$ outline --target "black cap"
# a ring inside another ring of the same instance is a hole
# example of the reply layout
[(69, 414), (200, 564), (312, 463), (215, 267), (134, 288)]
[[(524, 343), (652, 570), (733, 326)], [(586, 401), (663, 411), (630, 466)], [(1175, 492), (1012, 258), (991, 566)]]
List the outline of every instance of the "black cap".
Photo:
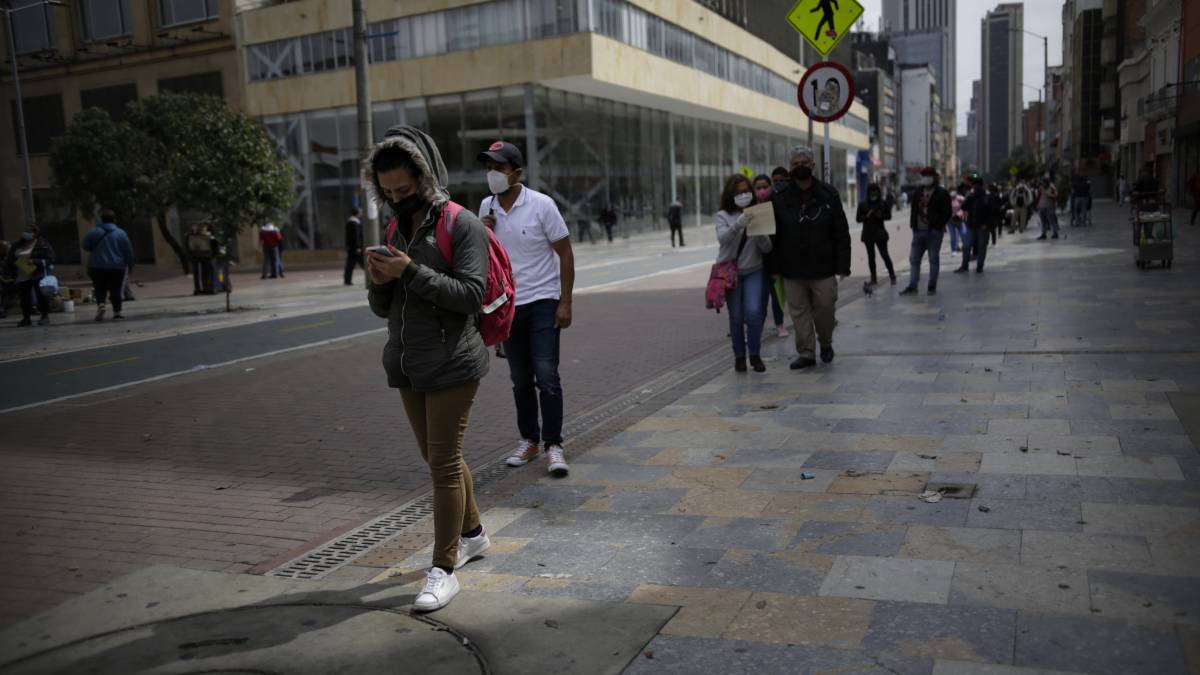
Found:
[(480, 153), (477, 157), (477, 161), (482, 163), (490, 160), (499, 163), (508, 163), (516, 167), (521, 167), (524, 163), (523, 155), (517, 147), (511, 143), (503, 141), (496, 141), (489, 146), (488, 150)]

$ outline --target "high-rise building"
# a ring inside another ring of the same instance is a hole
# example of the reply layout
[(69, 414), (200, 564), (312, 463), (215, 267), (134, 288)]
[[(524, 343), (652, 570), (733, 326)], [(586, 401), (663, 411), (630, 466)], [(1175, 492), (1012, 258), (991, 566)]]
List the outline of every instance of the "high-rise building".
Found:
[(978, 113), (979, 135), (979, 167), (985, 173), (991, 175), (998, 171), (1013, 149), (1022, 143), (1023, 3), (1000, 4), (981, 21), (982, 69), (982, 96)]
[(901, 66), (900, 82), (903, 138), (901, 162), (907, 183), (915, 182), (921, 168), (932, 166), (945, 173), (945, 166), (938, 166), (939, 148), (937, 131), (941, 125), (939, 121), (941, 107), (934, 72), (928, 64)]
[(900, 62), (910, 64), (930, 63), (936, 78), (943, 107), (954, 110), (956, 98), (956, 0), (883, 0), (883, 31), (890, 37)]
[(962, 174), (978, 169), (978, 108), (981, 97), (982, 85), (982, 80), (973, 80), (972, 85), (972, 94), (966, 120), (966, 135), (959, 137), (959, 161)]

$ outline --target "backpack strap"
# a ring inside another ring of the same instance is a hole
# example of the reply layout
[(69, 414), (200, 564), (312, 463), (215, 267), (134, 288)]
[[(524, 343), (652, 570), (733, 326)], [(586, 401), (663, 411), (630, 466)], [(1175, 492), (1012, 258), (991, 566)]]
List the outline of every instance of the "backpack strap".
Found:
[(448, 201), (445, 205), (435, 227), (435, 236), (438, 248), (444, 258), (451, 267), (453, 263), (453, 255), (451, 235), (453, 227), (459, 214), (464, 210), (462, 206), (452, 201)]

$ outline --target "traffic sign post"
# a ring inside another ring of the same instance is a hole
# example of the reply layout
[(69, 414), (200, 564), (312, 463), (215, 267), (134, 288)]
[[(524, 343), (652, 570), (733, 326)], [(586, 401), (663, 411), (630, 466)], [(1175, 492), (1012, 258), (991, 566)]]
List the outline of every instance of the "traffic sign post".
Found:
[(855, 86), (853, 77), (846, 67), (836, 62), (828, 61), (815, 64), (806, 71), (798, 86), (797, 97), (800, 108), (812, 121), (824, 122), (824, 148), (822, 174), (824, 182), (831, 182), (831, 155), (829, 129), (829, 123), (835, 121), (845, 115), (851, 106), (855, 95)]
[(786, 18), (789, 24), (796, 30), (823, 56), (827, 56), (850, 31), (852, 26), (864, 12), (862, 5), (856, 0), (799, 0), (789, 12)]

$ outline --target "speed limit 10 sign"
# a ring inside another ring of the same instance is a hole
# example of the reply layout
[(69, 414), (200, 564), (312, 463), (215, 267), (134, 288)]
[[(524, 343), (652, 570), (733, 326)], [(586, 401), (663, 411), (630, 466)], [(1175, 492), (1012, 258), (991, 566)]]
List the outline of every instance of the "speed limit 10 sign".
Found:
[(837, 62), (827, 61), (814, 64), (806, 71), (799, 84), (797, 94), (799, 104), (804, 113), (815, 122), (833, 122), (845, 115), (854, 100), (855, 89), (853, 76), (845, 66)]

